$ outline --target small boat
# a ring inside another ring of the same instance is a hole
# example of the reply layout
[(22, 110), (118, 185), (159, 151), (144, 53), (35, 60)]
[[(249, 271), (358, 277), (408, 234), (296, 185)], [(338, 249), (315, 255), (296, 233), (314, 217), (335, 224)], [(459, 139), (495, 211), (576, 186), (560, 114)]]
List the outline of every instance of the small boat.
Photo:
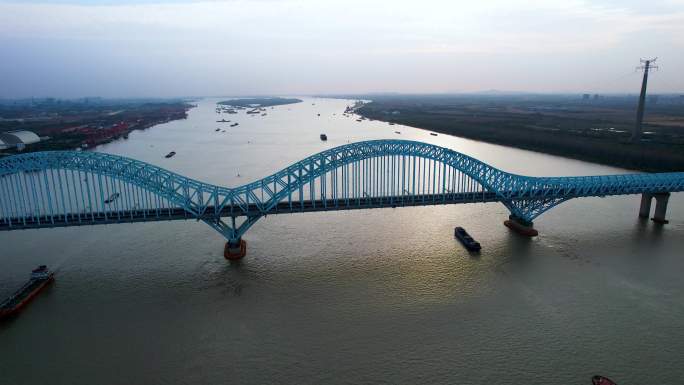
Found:
[(227, 131), (223, 130), (222, 129), (222, 133), (225, 133)]
[(117, 192), (110, 195), (104, 202), (105, 204), (109, 204), (115, 201), (121, 195)]
[(176, 153), (175, 151), (173, 151), (169, 152), (169, 153), (165, 155), (165, 158), (169, 158), (173, 157)]
[(356, 119), (357, 122), (361, 122), (363, 120), (361, 119)]
[(218, 128), (214, 130), (217, 132), (221, 130), (222, 129)]
[(321, 141), (327, 141), (327, 135), (325, 134), (320, 134), (320, 137)]
[(236, 123), (231, 124), (230, 127), (234, 127), (239, 125), (240, 124), (236, 122)]
[(225, 123), (230, 122), (230, 120), (222, 119), (221, 120), (217, 120), (216, 122)]
[(605, 377), (598, 375), (594, 375), (592, 378), (592, 385), (617, 385), (615, 382)]
[(267, 116), (267, 113), (262, 113), (261, 116)]
[(438, 136), (438, 134), (436, 133), (432, 133), (431, 131), (430, 135), (434, 136)]
[(389, 125), (395, 125), (395, 123), (391, 122), (389, 122)]
[(320, 117), (320, 113), (319, 113), (316, 115)]
[(49, 270), (45, 265), (41, 265), (32, 271), (29, 281), (22, 286), (22, 287), (0, 304), (0, 320), (17, 313), (40, 292), (50, 283), (54, 280), (54, 273)]
[(478, 251), (481, 249), (481, 245), (476, 241), (468, 234), (464, 228), (460, 227), (456, 227), (454, 231), (455, 236), (464, 246), (467, 250), (472, 251)]
[(401, 134), (401, 132), (399, 131), (395, 131), (396, 134)]

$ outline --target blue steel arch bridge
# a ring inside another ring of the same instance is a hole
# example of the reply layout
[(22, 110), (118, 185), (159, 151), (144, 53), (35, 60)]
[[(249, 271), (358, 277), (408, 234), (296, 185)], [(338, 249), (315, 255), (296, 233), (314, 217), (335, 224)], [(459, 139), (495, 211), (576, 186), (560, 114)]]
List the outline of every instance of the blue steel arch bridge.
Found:
[(227, 238), (226, 256), (243, 256), (246, 250), (242, 235), (259, 219), (269, 214), (485, 202), (501, 202), (510, 210), (509, 227), (533, 235), (532, 220), (557, 205), (572, 198), (633, 194), (642, 194), (641, 216), (649, 216), (652, 198), (656, 198), (657, 204), (654, 220), (664, 222), (669, 193), (684, 190), (684, 173), (635, 174), (573, 177), (530, 177), (505, 172), (457, 151), (421, 142), (402, 140), (373, 140), (353, 143), (326, 150), (306, 158), (262, 179), (234, 188), (224, 187), (195, 180), (147, 163), (125, 157), (95, 152), (60, 151), (27, 153), (0, 159), (0, 230), (8, 230), (172, 220), (201, 220)]

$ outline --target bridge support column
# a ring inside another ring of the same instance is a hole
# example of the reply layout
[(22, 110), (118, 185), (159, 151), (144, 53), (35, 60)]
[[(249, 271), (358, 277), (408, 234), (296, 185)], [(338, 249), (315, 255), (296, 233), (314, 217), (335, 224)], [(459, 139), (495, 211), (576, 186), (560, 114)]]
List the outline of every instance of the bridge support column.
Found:
[(653, 198), (653, 194), (647, 193), (643, 193), (642, 195), (639, 213), (639, 217), (644, 218), (648, 218), (650, 214), (652, 198)]
[(246, 241), (245, 241), (240, 238), (235, 239), (231, 239), (225, 244), (224, 253), (224, 257), (228, 260), (238, 260), (243, 258), (246, 254), (246, 249), (247, 245)]
[(670, 194), (671, 193), (658, 193), (653, 195), (656, 200), (656, 207), (654, 215), (651, 219), (655, 222), (661, 224), (667, 224), (669, 221), (665, 219), (666, 217), (667, 206)]
[(514, 215), (510, 215), (508, 220), (504, 221), (504, 225), (521, 235), (529, 237), (533, 237), (538, 235), (538, 231), (533, 228), (533, 222), (525, 220)]

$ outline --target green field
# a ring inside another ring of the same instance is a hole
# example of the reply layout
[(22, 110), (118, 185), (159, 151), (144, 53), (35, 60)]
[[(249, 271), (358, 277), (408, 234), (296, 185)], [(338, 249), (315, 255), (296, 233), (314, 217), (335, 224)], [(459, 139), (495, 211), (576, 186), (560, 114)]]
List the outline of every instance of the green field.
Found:
[(684, 103), (679, 95), (674, 95), (669, 98), (660, 97), (658, 103), (647, 103), (643, 127), (643, 140), (633, 144), (630, 139), (635, 122), (637, 97), (625, 96), (613, 96), (587, 100), (571, 95), (467, 96), (463, 95), (396, 95), (364, 98), (373, 100), (356, 111), (367, 118), (412, 126), (452, 135), (631, 169), (649, 171), (684, 171)]

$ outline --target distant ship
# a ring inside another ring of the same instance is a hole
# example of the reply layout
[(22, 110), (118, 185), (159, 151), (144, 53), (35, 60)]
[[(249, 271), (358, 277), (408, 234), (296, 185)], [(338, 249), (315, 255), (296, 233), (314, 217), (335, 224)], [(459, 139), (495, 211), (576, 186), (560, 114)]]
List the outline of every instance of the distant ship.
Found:
[(236, 122), (236, 123), (231, 124), (230, 127), (234, 127), (239, 125), (240, 124)]
[(165, 158), (170, 158), (174, 156), (175, 154), (176, 156), (176, 152), (174, 151), (172, 151), (165, 155)]
[(325, 134), (320, 134), (320, 139), (323, 141), (327, 141), (327, 135)]
[(118, 192), (110, 195), (104, 202), (105, 204), (109, 204), (114, 202), (120, 195)]
[(401, 134), (401, 132), (399, 131), (395, 131), (396, 134)]
[(430, 135), (434, 136), (438, 136), (438, 134), (436, 133), (432, 133), (431, 131)]
[(222, 119), (221, 120), (217, 120), (216, 122), (220, 122), (224, 123), (226, 122), (230, 122), (230, 120)]
[(215, 131), (217, 132), (221, 130), (220, 128), (216, 128)]
[(47, 269), (46, 265), (41, 265), (32, 271), (29, 281), (1, 304), (0, 305), (0, 320), (17, 313), (51, 282), (54, 281), (54, 273)]

